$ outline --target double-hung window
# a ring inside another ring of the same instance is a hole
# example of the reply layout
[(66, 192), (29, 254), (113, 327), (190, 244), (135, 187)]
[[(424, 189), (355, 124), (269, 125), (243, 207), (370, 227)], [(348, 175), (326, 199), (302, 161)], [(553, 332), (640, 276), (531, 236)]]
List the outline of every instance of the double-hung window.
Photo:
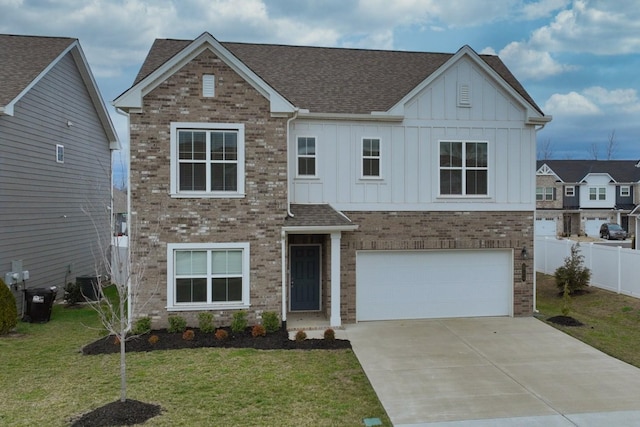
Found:
[(240, 124), (173, 123), (171, 127), (171, 194), (178, 197), (242, 197), (244, 193), (244, 125)]
[(565, 196), (570, 197), (574, 197), (575, 195), (575, 186), (565, 186)]
[(630, 192), (630, 186), (620, 186), (620, 197), (629, 197), (631, 193)]
[(196, 309), (205, 307), (243, 307), (249, 305), (249, 243), (237, 243), (217, 244), (168, 244), (168, 271), (167, 298), (168, 308), (179, 309)]
[(554, 188), (552, 187), (537, 187), (536, 190), (536, 200), (539, 201), (550, 201), (554, 200)]
[(440, 195), (463, 195), (467, 196), (484, 195), (488, 195), (488, 142), (448, 141), (441, 141), (439, 149)]
[(606, 188), (604, 187), (590, 187), (589, 190), (589, 200), (595, 201), (596, 200), (606, 200)]
[(380, 178), (380, 164), (381, 160), (380, 149), (380, 139), (374, 138), (363, 138), (362, 143), (362, 178)]
[(316, 137), (297, 137), (297, 175), (303, 177), (316, 177)]

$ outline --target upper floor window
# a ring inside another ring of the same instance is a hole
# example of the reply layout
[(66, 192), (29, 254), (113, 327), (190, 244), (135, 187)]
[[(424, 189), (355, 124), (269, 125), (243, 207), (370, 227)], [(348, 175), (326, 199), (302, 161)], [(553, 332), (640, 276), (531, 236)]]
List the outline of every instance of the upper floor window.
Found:
[(554, 199), (554, 188), (552, 187), (537, 187), (536, 190), (536, 200), (539, 201), (553, 201)]
[(316, 176), (316, 137), (297, 137), (297, 176)]
[(630, 192), (630, 186), (620, 186), (620, 197), (629, 197), (631, 193)]
[(590, 187), (589, 190), (589, 200), (593, 201), (597, 200), (602, 201), (602, 200), (606, 200), (606, 188), (604, 187)]
[(244, 195), (244, 125), (240, 124), (171, 123), (171, 192), (173, 196), (218, 197), (240, 197)]
[(440, 141), (440, 195), (488, 195), (488, 142)]
[(56, 162), (60, 163), (64, 163), (64, 146), (60, 144), (56, 144)]
[(380, 163), (381, 159), (380, 152), (380, 139), (374, 138), (364, 138), (362, 141), (362, 178), (376, 177), (374, 178), (380, 177)]
[(565, 186), (565, 196), (568, 197), (574, 197), (575, 195), (575, 186)]

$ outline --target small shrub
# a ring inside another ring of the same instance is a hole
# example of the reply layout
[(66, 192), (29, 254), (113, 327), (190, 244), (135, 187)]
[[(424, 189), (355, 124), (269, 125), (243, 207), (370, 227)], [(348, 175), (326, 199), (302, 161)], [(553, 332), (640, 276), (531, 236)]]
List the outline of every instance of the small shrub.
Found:
[(132, 329), (132, 333), (135, 335), (141, 335), (150, 332), (151, 329), (152, 321), (151, 317), (146, 316), (148, 317), (144, 317), (137, 319)]
[(236, 333), (242, 332), (247, 328), (248, 322), (246, 316), (246, 311), (239, 311), (233, 314), (233, 318), (231, 324), (231, 330)]
[(220, 341), (226, 340), (228, 338), (228, 334), (226, 330), (222, 329), (218, 329), (215, 333), (215, 338)]
[(569, 294), (573, 294), (577, 291), (580, 290), (588, 285), (591, 277), (591, 271), (583, 265), (584, 261), (584, 256), (580, 254), (579, 244), (575, 243), (571, 248), (571, 252), (570, 256), (566, 257), (564, 265), (555, 270), (554, 275), (557, 287), (564, 293), (566, 288)]
[(150, 337), (149, 335), (148, 341), (151, 345), (155, 345), (159, 340), (159, 337), (156, 335), (151, 335)]
[(0, 279), (0, 335), (7, 334), (17, 326), (17, 310), (15, 297), (12, 292), (2, 279)]
[(301, 330), (295, 334), (295, 341), (297, 342), (301, 342), (307, 339), (307, 335), (305, 331)]
[(185, 319), (181, 316), (173, 315), (175, 316), (170, 316), (168, 317), (169, 325), (168, 332), (173, 333), (181, 333), (185, 331), (187, 324)]
[(195, 335), (194, 331), (190, 329), (187, 330), (182, 333), (182, 339), (188, 341), (190, 341), (194, 339)]
[(266, 334), (266, 330), (264, 326), (259, 324), (252, 327), (252, 336), (255, 337), (265, 336)]
[(68, 305), (75, 305), (81, 302), (85, 301), (82, 291), (81, 284), (77, 282), (70, 282), (65, 285), (64, 291), (64, 299)]
[(271, 312), (267, 311), (262, 314), (262, 323), (267, 333), (272, 333), (277, 332), (280, 328), (280, 324), (278, 316), (275, 312)]
[(215, 329), (214, 327), (213, 314), (209, 312), (202, 312), (198, 314), (199, 328), (204, 333), (212, 333)]
[(335, 332), (333, 329), (329, 328), (324, 331), (324, 339), (330, 341), (335, 340)]

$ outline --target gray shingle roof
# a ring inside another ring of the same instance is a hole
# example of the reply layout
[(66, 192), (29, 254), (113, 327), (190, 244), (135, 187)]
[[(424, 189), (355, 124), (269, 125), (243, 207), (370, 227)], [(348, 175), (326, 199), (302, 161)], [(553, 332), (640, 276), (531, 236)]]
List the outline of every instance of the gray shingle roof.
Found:
[[(374, 111), (387, 111), (415, 87), (451, 58), (455, 54), (314, 47), (221, 42), (221, 44), (296, 107), (322, 113), (370, 113)], [(190, 44), (193, 40), (156, 39), (149, 52), (135, 80), (134, 85)], [(540, 109), (518, 81), (496, 55), (479, 55), (482, 59), (502, 77), (509, 85), (542, 114)]]
[(291, 213), (295, 216), (291, 217), (286, 217), (284, 225), (287, 227), (332, 227), (353, 226), (354, 224), (345, 216), (331, 207), (329, 204), (291, 204)]
[(639, 161), (631, 160), (539, 160), (537, 163), (537, 170), (544, 164), (550, 167), (564, 182), (571, 183), (576, 183), (581, 181), (587, 175), (591, 173), (608, 173), (616, 182), (625, 183), (640, 182), (640, 168), (636, 167)]
[(0, 81), (0, 106), (5, 106), (20, 94), (50, 63), (76, 40), (72, 38), (49, 37), (10, 35), (0, 35)]

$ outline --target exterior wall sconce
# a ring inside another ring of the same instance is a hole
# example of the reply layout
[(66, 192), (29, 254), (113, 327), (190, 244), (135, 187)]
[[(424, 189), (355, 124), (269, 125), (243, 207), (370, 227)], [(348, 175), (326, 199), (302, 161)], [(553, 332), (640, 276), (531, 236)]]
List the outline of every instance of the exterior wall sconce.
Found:
[(521, 251), (521, 258), (524, 260), (528, 259), (528, 252), (526, 246), (523, 246), (522, 250)]

